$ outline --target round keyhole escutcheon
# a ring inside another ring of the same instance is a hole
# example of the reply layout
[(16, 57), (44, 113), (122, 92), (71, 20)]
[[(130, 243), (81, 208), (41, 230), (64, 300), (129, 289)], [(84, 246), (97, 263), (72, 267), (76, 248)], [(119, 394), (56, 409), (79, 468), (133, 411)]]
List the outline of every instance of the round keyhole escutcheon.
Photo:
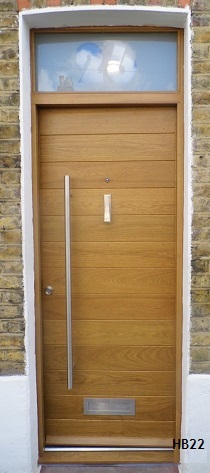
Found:
[(48, 286), (44, 288), (44, 290), (45, 294), (49, 296), (50, 294), (51, 296), (53, 292), (53, 288), (50, 286)]

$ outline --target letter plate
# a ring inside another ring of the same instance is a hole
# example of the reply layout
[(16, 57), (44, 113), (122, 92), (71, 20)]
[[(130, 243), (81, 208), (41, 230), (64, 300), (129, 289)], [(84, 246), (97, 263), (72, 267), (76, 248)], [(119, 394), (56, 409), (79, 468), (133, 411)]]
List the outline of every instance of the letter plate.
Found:
[(135, 399), (127, 399), (117, 398), (113, 399), (109, 398), (102, 398), (98, 399), (94, 398), (84, 398), (84, 415), (104, 415), (111, 416), (109, 415), (118, 416), (118, 415), (125, 416), (135, 416)]

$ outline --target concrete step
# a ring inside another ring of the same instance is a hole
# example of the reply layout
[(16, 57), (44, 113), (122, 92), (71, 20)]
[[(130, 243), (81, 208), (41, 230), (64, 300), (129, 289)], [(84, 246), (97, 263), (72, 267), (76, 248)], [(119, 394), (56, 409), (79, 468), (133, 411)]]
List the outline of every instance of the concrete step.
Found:
[(113, 466), (87, 465), (89, 466), (81, 465), (43, 465), (41, 469), (41, 473), (178, 473), (178, 467), (173, 464), (137, 464), (133, 465), (117, 465)]

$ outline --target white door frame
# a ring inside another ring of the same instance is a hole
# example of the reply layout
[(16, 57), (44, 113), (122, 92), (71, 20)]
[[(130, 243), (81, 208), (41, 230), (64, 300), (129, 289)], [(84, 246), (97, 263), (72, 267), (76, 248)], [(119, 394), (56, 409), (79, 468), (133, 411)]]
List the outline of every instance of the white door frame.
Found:
[[(30, 28), (54, 28), (84, 26), (155, 26), (183, 28), (185, 33), (184, 78), (185, 117), (184, 121), (185, 147), (184, 151), (185, 157), (184, 174), (185, 178), (184, 207), (184, 252), (183, 275), (183, 354), (182, 387), (182, 437), (187, 437), (188, 415), (186, 405), (187, 379), (189, 372), (189, 339), (190, 331), (189, 327), (190, 307), (190, 259), (191, 217), (192, 213), (191, 202), (191, 158), (192, 154), (191, 147), (191, 47), (190, 12), (189, 7), (183, 8), (142, 7), (137, 6), (92, 6), (47, 8), (21, 11), (20, 16), (19, 41), (20, 53), (20, 119), (21, 141), (22, 173), (22, 191), (21, 195), (22, 201), (23, 256), (24, 268), (24, 279), (26, 335), (25, 339), (27, 364), (26, 371), (30, 400), (30, 412), (25, 413), (30, 417), (31, 434), (28, 449), (32, 458), (38, 457), (37, 448), (37, 412), (36, 389), (35, 346), (34, 278), (33, 225), (32, 198), (32, 174), (31, 151), (31, 87), (30, 64)], [(181, 457), (181, 462), (186, 462), (185, 450)]]

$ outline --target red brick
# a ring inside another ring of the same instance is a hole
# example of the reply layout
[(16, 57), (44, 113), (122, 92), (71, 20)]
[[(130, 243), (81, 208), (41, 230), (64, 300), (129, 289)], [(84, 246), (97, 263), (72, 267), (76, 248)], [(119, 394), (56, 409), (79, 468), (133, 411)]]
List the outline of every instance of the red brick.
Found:
[(61, 0), (47, 0), (47, 6), (60, 6), (61, 4)]
[(115, 5), (117, 4), (117, 0), (90, 0), (90, 4), (93, 5), (97, 5), (95, 4), (102, 5)]
[(184, 7), (190, 5), (191, 1), (192, 0), (178, 0), (178, 4), (180, 7)]
[(23, 9), (27, 9), (31, 7), (30, 0), (17, 0), (17, 6), (19, 11), (21, 11)]

